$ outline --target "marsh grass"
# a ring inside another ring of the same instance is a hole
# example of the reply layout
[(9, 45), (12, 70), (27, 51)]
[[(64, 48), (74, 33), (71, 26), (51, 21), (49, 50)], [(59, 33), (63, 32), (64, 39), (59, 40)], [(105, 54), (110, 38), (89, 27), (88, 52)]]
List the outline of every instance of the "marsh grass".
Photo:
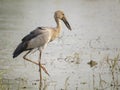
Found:
[[(119, 79), (120, 73), (120, 58), (119, 54), (117, 55), (116, 56), (112, 58), (109, 56), (108, 55), (99, 62), (95, 62), (98, 63), (92, 67), (91, 66), (92, 71), (91, 76), (92, 77), (90, 83), (87, 83), (87, 81), (80, 84), (84, 85), (87, 84), (85, 85), (89, 84), (92, 85), (89, 90), (119, 90), (120, 88), (120, 83)], [(14, 80), (12, 79), (7, 79), (3, 78), (3, 75), (9, 72), (9, 70), (0, 70), (0, 90), (13, 90), (13, 88), (17, 90), (33, 90), (33, 89), (36, 84), (36, 88), (38, 85), (37, 81), (34, 83), (34, 87), (33, 84), (31, 84), (29, 87), (28, 83), (29, 83), (33, 83), (28, 80), (23, 78), (18, 78)], [(66, 62), (70, 62), (67, 64), (71, 63), (74, 63), (75, 65), (80, 63), (81, 61), (80, 54), (78, 53), (74, 53), (73, 55), (69, 56), (66, 57)], [(50, 81), (49, 83), (45, 77), (43, 80), (43, 89), (41, 90), (49, 90), (47, 89), (52, 88), (54, 90), (56, 90), (57, 83), (55, 81), (55, 83)], [(63, 82), (64, 87), (60, 90), (69, 90), (70, 85), (71, 87), (70, 81), (71, 77), (69, 76), (68, 75), (65, 79), (64, 84)], [(80, 88), (81, 87), (80, 85), (78, 89), (78, 87), (75, 88), (75, 90), (79, 90)], [(108, 77), (111, 79), (106, 79), (106, 77)], [(91, 83), (93, 84), (90, 84)]]
[[(117, 55), (113, 58), (109, 58), (111, 57), (107, 55), (106, 58), (105, 58), (101, 61), (97, 67), (93, 67), (92, 70), (93, 71), (92, 76), (93, 90), (119, 90), (120, 88), (120, 80), (119, 82), (120, 78), (119, 80), (120, 72), (120, 68), (119, 63), (120, 65), (119, 57), (120, 59), (119, 54)], [(110, 78), (109, 81), (106, 79), (105, 78), (106, 76)], [(98, 81), (98, 86), (97, 84)], [(98, 70), (100, 71), (97, 71)]]
[(68, 82), (70, 77), (67, 77), (65, 81), (65, 89), (63, 90), (68, 90), (69, 82)]
[[(0, 89), (2, 89), (2, 90), (6, 90), (6, 88), (9, 88), (9, 82), (7, 86), (3, 84), (3, 75), (8, 72), (8, 70), (4, 70), (4, 69), (0, 70)], [(8, 86), (8, 87), (7, 87)]]
[(119, 69), (120, 71), (119, 62), (119, 53), (117, 56), (112, 59), (108, 57), (110, 56), (107, 56), (107, 60), (106, 61), (109, 67), (109, 70), (111, 74), (111, 78), (112, 80), (110, 85), (113, 89), (118, 90), (119, 90), (119, 86), (120, 86), (118, 77), (119, 77), (120, 72)]

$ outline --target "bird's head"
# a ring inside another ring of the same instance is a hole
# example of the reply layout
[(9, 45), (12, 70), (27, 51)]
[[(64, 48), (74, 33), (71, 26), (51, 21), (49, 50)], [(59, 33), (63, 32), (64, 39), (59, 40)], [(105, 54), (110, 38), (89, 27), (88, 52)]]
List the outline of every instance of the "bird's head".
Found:
[(69, 30), (72, 30), (70, 25), (67, 20), (63, 11), (57, 10), (59, 11), (56, 11), (54, 15), (55, 19), (59, 19), (63, 21)]

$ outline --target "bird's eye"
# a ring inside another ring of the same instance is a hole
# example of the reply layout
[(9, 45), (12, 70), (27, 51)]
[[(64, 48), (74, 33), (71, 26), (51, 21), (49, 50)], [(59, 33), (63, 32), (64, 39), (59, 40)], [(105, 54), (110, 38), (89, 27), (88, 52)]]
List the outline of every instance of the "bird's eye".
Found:
[(63, 14), (62, 14), (63, 16), (65, 15)]

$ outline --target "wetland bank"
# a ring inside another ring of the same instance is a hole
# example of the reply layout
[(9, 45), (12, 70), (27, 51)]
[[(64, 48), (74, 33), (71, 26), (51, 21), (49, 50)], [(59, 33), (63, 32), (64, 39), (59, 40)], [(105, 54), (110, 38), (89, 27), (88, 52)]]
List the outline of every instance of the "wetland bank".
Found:
[[(49, 78), (43, 71), (43, 90), (103, 90), (119, 90), (120, 88), (120, 41), (119, 43), (120, 35), (120, 29), (119, 25), (120, 21), (120, 1), (118, 0), (75, 0), (77, 1), (71, 0), (66, 0), (66, 3), (62, 0), (54, 0), (50, 1), (46, 0), (1, 0), (0, 3), (0, 90), (38, 90), (39, 82), (39, 74), (37, 66), (23, 60), (22, 57), (25, 53), (21, 54), (19, 57), (14, 60), (12, 57), (12, 54), (15, 48), (18, 44), (22, 38), (24, 36), (34, 29), (39, 26), (55, 26), (53, 15), (54, 11), (60, 9), (64, 11), (67, 16), (71, 26), (73, 30), (69, 33), (67, 29), (63, 24), (63, 29), (59, 38), (54, 41), (55, 42), (50, 43), (44, 52), (43, 51), (42, 62), (49, 72), (50, 76)], [(38, 51), (28, 56), (36, 61), (38, 57)]]

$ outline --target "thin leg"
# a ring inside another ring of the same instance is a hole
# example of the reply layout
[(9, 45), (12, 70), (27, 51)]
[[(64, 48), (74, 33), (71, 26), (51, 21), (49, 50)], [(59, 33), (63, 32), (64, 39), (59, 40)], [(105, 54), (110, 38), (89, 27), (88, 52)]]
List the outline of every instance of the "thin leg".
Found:
[(46, 69), (45, 67), (44, 67), (40, 64), (27, 58), (26, 57), (31, 51), (31, 50), (27, 52), (23, 57), (24, 60), (31, 62), (37, 65), (41, 65), (40, 66), (47, 75), (49, 76), (49, 74)]
[(40, 50), (39, 61), (39, 67), (40, 79), (40, 88), (39, 86), (40, 90), (41, 90), (42, 86), (42, 73), (40, 65), (41, 65), (41, 56), (42, 52)]
[(31, 50), (27, 52), (23, 57), (23, 59), (24, 59), (37, 65), (40, 65), (38, 63), (27, 58), (26, 57), (31, 51)]

